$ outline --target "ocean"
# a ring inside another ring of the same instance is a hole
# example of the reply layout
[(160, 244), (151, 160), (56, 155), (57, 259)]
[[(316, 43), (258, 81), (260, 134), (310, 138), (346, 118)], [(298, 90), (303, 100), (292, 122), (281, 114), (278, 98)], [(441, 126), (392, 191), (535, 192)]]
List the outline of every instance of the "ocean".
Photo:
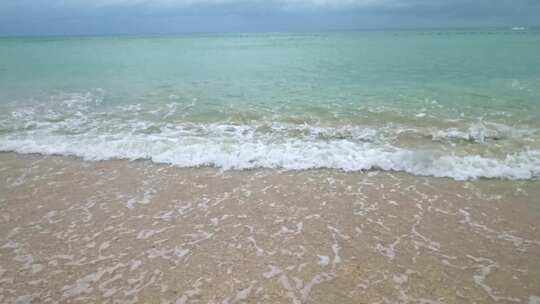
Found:
[(455, 304), (468, 303), (540, 304), (540, 32), (521, 29), (504, 31), (432, 31), (212, 34), (143, 36), (0, 38), (0, 303), (159, 303), (168, 304), (203, 303), (292, 303), (391, 303)]
[(540, 177), (540, 31), (441, 30), (437, 31), (211, 34), (137, 36), (0, 38), (0, 151), (75, 156), (91, 161), (116, 159), (143, 160), (183, 167), (207, 166), (228, 169), (277, 168), (286, 170), (333, 169), (345, 171), (400, 171), (419, 176), (447, 177), (458, 180), (485, 178), (530, 180)]

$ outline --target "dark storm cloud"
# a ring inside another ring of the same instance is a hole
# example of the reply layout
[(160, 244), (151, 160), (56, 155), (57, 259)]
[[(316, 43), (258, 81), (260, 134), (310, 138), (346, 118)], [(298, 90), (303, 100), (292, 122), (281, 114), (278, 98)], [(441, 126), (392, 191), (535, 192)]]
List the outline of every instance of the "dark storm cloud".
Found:
[(255, 0), (101, 0), (0, 0), (0, 35), (35, 34), (67, 34), (181, 32), (206, 31), (263, 31), (377, 28), (454, 27), (487, 26), (538, 25), (540, 17), (540, 1), (532, 0), (355, 0), (273, 0), (267, 1)]

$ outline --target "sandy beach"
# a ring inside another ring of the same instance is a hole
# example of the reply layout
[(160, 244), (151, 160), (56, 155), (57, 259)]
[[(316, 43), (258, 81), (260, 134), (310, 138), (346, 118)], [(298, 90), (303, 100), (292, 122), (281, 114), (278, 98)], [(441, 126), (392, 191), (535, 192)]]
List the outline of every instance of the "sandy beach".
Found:
[(288, 171), (263, 169), (228, 171), (211, 168), (185, 169), (143, 161), (118, 161), (86, 162), (78, 158), (0, 153), (0, 303), (479, 303), (540, 303), (540, 203), (540, 181), (483, 180), (463, 181), (375, 171), (348, 173), (335, 170)]

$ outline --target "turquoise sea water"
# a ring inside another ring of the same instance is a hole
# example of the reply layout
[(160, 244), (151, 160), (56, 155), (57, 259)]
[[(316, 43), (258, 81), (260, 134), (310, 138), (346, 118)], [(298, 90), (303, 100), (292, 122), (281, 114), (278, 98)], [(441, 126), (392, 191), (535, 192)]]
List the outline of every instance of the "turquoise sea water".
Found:
[(145, 159), (182, 166), (212, 166), (241, 169), (258, 167), (293, 169), (330, 168), (345, 170), (386, 170), (405, 171), (413, 174), (451, 177), (456, 179), (487, 178), (531, 179), (540, 176), (540, 31), (404, 31), (392, 32), (217, 34), (212, 35), (19, 38), (0, 38), (0, 150), (27, 153), (74, 155), (90, 160), (119, 159)]

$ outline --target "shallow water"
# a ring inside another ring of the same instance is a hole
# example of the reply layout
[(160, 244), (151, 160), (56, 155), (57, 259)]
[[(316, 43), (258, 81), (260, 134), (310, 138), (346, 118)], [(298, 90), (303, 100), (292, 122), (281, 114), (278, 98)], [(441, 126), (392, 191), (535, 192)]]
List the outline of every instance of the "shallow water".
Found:
[(415, 175), (449, 177), (459, 180), (482, 178), (535, 179), (540, 175), (540, 56), (540, 34), (535, 31), (418, 31), (414, 32), (368, 32), (289, 34), (249, 34), (119, 37), (15, 38), (0, 39), (0, 151), (73, 155), (89, 160), (122, 159), (147, 159), (180, 167), (213, 166), (229, 169), (266, 168), (304, 169), (327, 168), (350, 171), (367, 170), (402, 171)]
[(116, 161), (86, 162), (73, 158), (0, 153), (0, 303), (396, 303), (537, 303), (540, 298), (540, 206), (538, 202), (540, 186), (538, 181), (481, 180), (472, 182), (430, 177), (418, 177), (402, 173), (364, 172), (347, 173), (330, 170), (293, 171), (260, 169), (239, 171), (210, 168), (185, 169), (156, 164), (148, 161)]
[(288, 34), (233, 34), (219, 35), (17, 38), (0, 39), (0, 303), (525, 303), (540, 304), (540, 180), (540, 32), (531, 31), (419, 31)]

